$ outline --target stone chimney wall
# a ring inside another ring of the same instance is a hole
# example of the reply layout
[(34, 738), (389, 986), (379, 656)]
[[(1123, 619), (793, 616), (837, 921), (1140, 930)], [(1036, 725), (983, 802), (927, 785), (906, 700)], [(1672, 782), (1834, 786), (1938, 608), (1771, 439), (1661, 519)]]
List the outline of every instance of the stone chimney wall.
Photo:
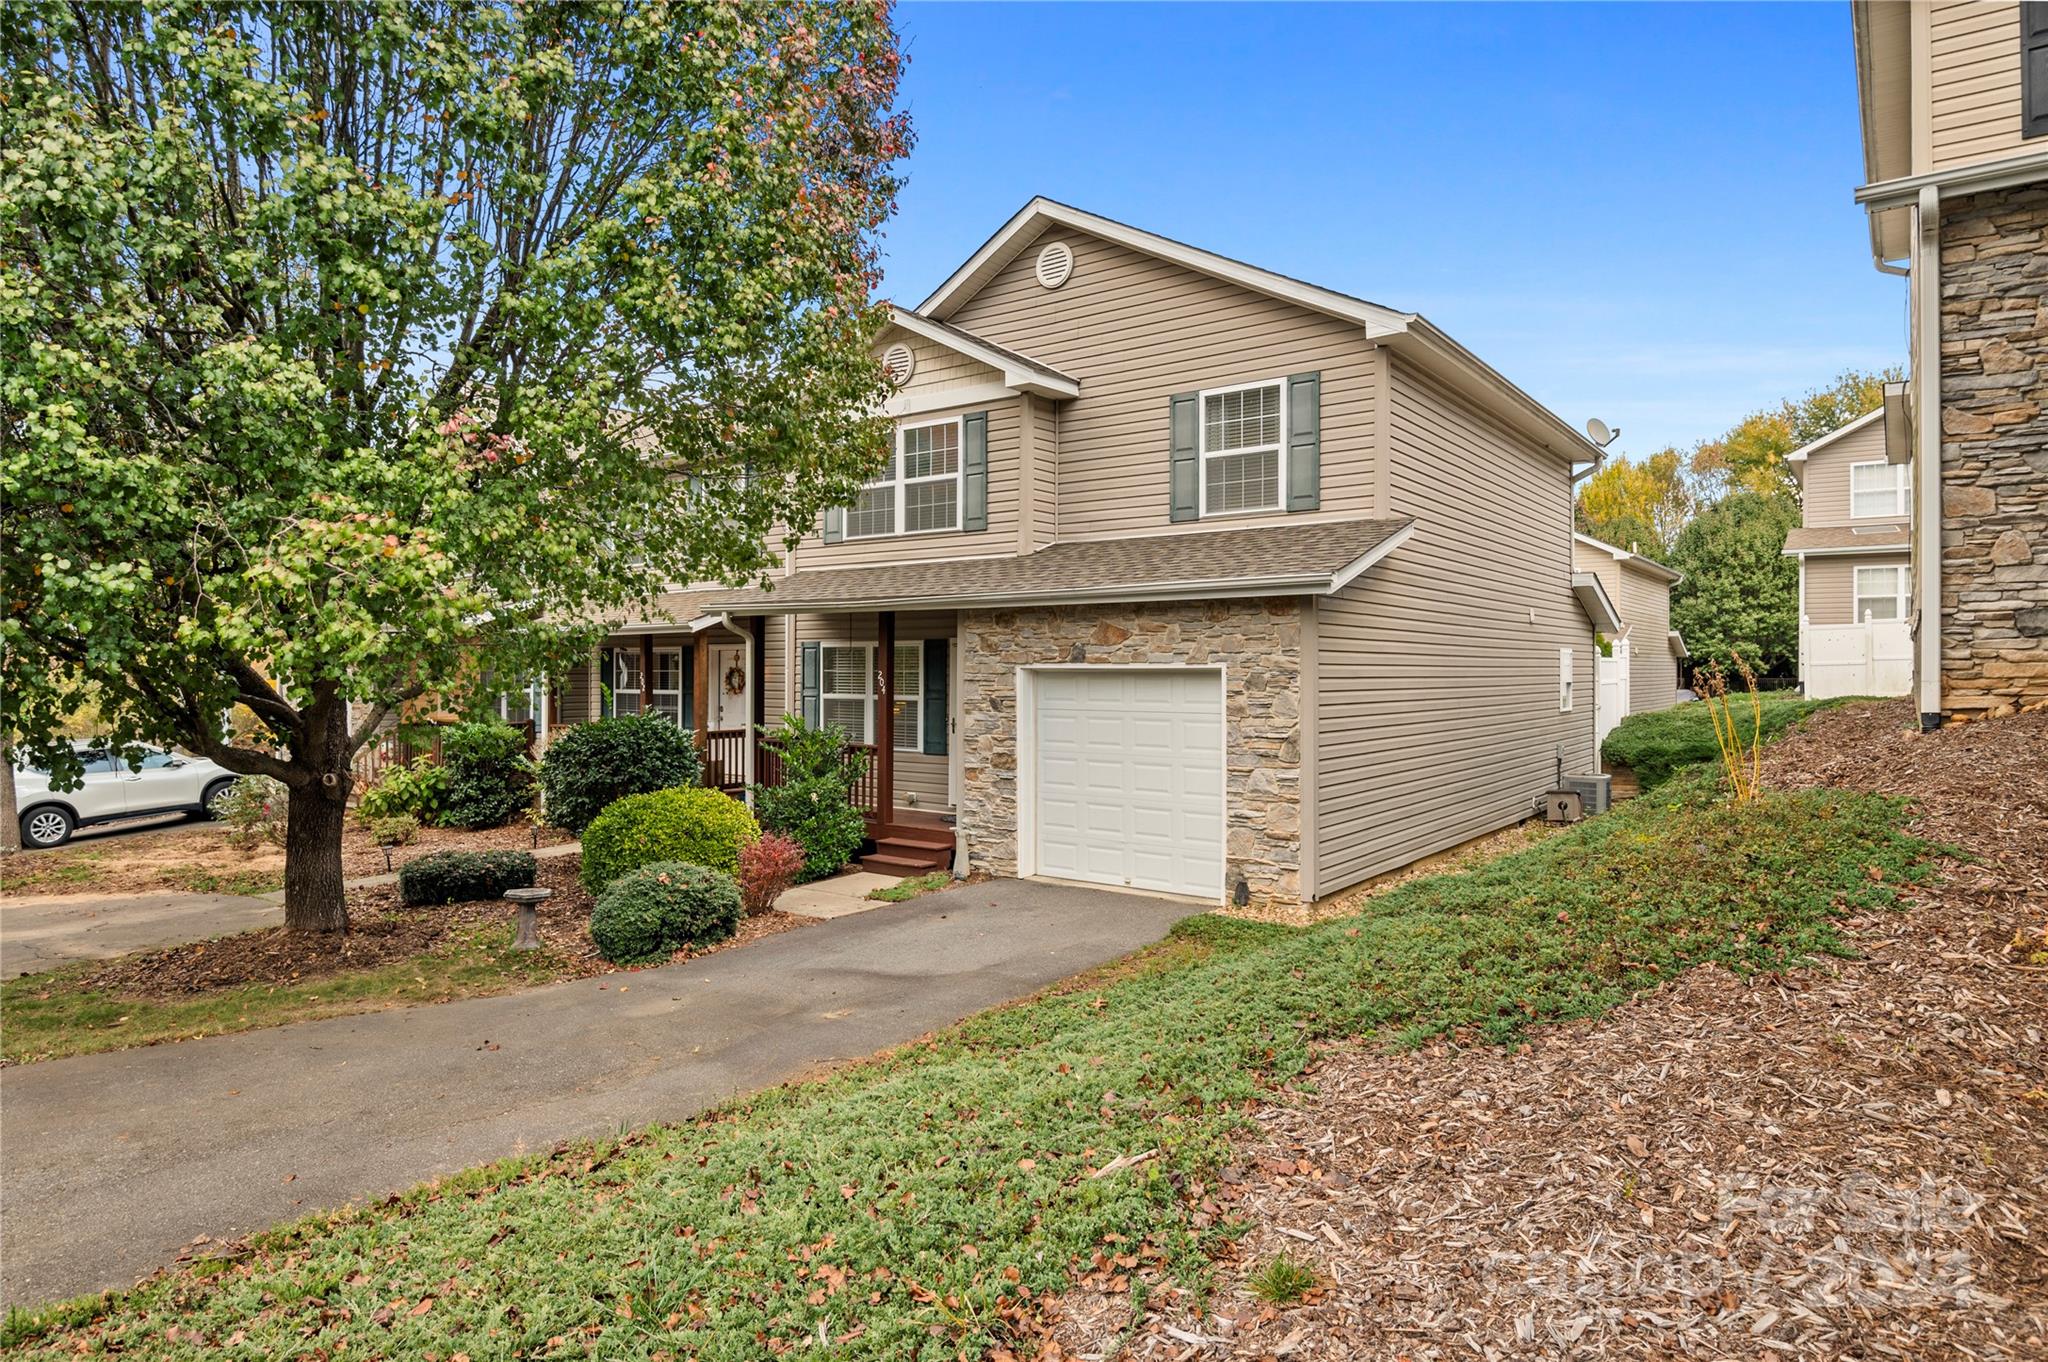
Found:
[(2048, 184), (1963, 197), (1944, 206), (1941, 225), (1942, 561), (1941, 658), (1943, 713), (1966, 717), (2048, 704)]

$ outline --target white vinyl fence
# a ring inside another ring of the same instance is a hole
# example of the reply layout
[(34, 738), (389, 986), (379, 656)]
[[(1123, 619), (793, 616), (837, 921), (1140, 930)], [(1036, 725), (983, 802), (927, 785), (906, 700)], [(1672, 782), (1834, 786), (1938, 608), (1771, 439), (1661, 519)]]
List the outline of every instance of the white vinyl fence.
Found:
[(1895, 696), (1909, 693), (1912, 679), (1912, 640), (1905, 620), (1880, 620), (1866, 617), (1862, 623), (1828, 626), (1802, 624), (1800, 672), (1806, 696), (1817, 699), (1851, 696)]

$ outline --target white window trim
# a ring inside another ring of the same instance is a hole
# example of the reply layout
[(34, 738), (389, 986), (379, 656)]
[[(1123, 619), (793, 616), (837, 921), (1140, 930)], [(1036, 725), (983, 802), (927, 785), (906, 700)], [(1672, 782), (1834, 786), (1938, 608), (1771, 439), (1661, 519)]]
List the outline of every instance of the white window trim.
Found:
[[(887, 486), (893, 488), (894, 508), (891, 531), (879, 534), (854, 534), (851, 529), (852, 507), (847, 508), (847, 528), (842, 537), (843, 541), (870, 540), (956, 533), (961, 532), (964, 514), (966, 447), (963, 415), (936, 421), (918, 421), (899, 423), (892, 437), (894, 445), (890, 479), (877, 479), (865, 485), (864, 491)], [(904, 440), (908, 432), (951, 425), (955, 430), (957, 456), (955, 473), (909, 478), (904, 477)], [(914, 531), (906, 529), (906, 490), (908, 486), (941, 482), (949, 479), (955, 483), (954, 519), (952, 525)]]
[[(1198, 512), (1201, 519), (1273, 514), (1285, 510), (1289, 480), (1288, 460), (1289, 424), (1286, 377), (1281, 376), (1244, 383), (1199, 390), (1196, 395)], [(1211, 512), (1208, 502), (1207, 466), (1211, 458), (1257, 453), (1274, 447), (1263, 445), (1211, 452), (1207, 446), (1206, 402), (1209, 397), (1266, 388), (1278, 388), (1280, 427), (1276, 453), (1277, 474), (1275, 500), (1271, 506)]]
[[(1863, 604), (1866, 599), (1872, 600), (1890, 597), (1895, 603), (1896, 613), (1888, 619), (1901, 621), (1907, 618), (1908, 575), (1902, 566), (1878, 564), (1854, 567), (1852, 579), (1852, 606), (1854, 622), (1861, 625), (1866, 620)], [(1893, 573), (1895, 586), (1891, 591), (1865, 591), (1863, 587), (1865, 573)]]
[(659, 714), (666, 713), (660, 706), (664, 696), (673, 696), (675, 701), (675, 719), (678, 727), (685, 730), (689, 729), (691, 716), (686, 712), (683, 703), (684, 668), (687, 664), (682, 647), (656, 647), (654, 678), (659, 679), (662, 655), (673, 655), (676, 660), (676, 674), (677, 685), (672, 689), (664, 689), (657, 686), (652, 692), (654, 699), (654, 708), (647, 712)]
[[(1853, 462), (1849, 467), (1849, 513), (1851, 519), (1894, 519), (1906, 517), (1910, 514), (1910, 483), (1905, 464), (1894, 465), (1882, 460)], [(1885, 468), (1894, 470), (1895, 485), (1892, 489), (1894, 509), (1886, 512), (1862, 513), (1857, 510), (1856, 474), (1860, 468)]]
[[(827, 702), (833, 700), (858, 699), (863, 701), (865, 733), (850, 735), (852, 742), (863, 744), (874, 744), (876, 729), (875, 644), (821, 642), (819, 656), (819, 689), (818, 722), (822, 726), (829, 722), (826, 717)], [(827, 690), (826, 683), (831, 671), (826, 659), (827, 652), (855, 650), (863, 655), (862, 672), (864, 691), (859, 693)]]
[[(614, 648), (611, 668), (610, 709), (612, 717), (628, 717), (648, 712), (641, 706), (642, 690), (638, 674), (645, 662), (637, 649)], [(628, 660), (636, 675), (632, 686), (619, 685), (620, 659)], [(619, 702), (621, 696), (630, 696), (634, 708), (629, 711), (621, 709)]]
[[(894, 645), (900, 654), (905, 648), (913, 651), (917, 657), (918, 685), (906, 695), (899, 686), (892, 703), (907, 703), (915, 707), (916, 721), (911, 727), (912, 740), (907, 746), (902, 740), (902, 735), (896, 732), (893, 711), (891, 715), (893, 745), (896, 752), (922, 754), (924, 726), (923, 655), (924, 639), (897, 639)], [(896, 678), (900, 684), (902, 673), (902, 663), (899, 655), (896, 665)]]
[(1566, 647), (1559, 650), (1560, 671), (1559, 676), (1559, 712), (1572, 712), (1574, 708), (1575, 672), (1575, 658), (1573, 648)]

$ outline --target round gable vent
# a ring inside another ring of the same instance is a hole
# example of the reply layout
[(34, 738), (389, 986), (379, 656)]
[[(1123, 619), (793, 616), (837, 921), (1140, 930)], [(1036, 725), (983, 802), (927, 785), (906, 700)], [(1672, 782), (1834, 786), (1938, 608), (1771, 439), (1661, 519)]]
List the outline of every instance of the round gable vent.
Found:
[(914, 371), (915, 361), (914, 353), (907, 344), (899, 342), (888, 347), (882, 358), (882, 366), (888, 381), (899, 388), (909, 381)]
[(1037, 281), (1045, 288), (1051, 290), (1060, 288), (1071, 276), (1074, 264), (1073, 253), (1068, 243), (1057, 241), (1045, 246), (1037, 256), (1035, 273)]

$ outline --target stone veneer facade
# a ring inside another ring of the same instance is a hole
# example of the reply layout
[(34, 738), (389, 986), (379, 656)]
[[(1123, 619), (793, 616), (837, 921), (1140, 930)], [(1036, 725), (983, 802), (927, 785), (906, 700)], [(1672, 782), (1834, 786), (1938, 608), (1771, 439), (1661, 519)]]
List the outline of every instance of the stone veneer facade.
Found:
[(1944, 206), (1941, 224), (1941, 400), (1942, 404), (1941, 689), (1943, 713), (1992, 713), (2048, 702), (2048, 184), (1964, 197)]
[(1017, 875), (1018, 785), (1016, 670), (1019, 666), (1074, 663), (1226, 665), (1226, 891), (1243, 877), (1255, 902), (1299, 902), (1301, 885), (1301, 686), (1303, 666), (1301, 605), (1293, 599), (1270, 599), (962, 612), (958, 618), (964, 790), (958, 813), (970, 870), (1002, 876)]

